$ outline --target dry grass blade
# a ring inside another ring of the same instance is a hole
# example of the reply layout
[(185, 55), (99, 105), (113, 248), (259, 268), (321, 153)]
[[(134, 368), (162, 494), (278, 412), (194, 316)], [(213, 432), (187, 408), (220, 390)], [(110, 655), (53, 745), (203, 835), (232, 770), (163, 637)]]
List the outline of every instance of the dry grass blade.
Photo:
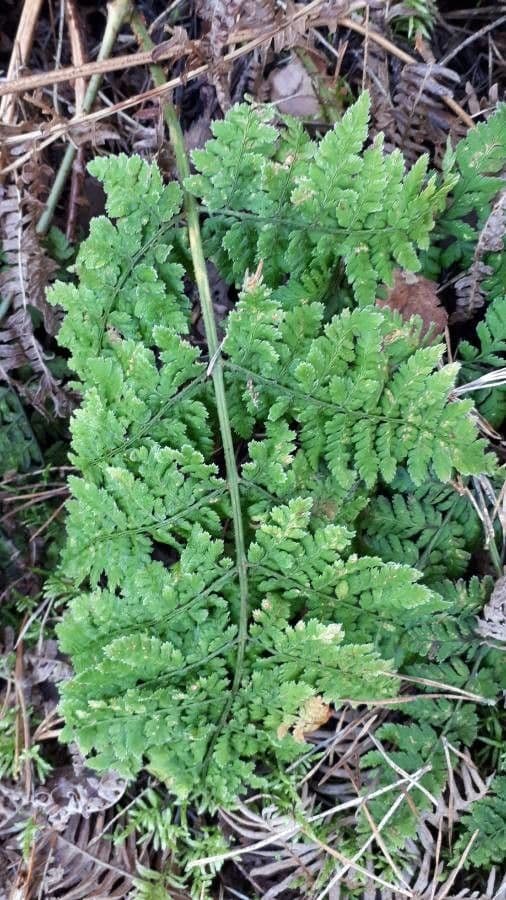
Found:
[(506, 384), (506, 368), (500, 368), (483, 375), (478, 378), (457, 387), (452, 390), (452, 395), (456, 397), (478, 390), (489, 390), (495, 387), (500, 387)]
[[(25, 0), (23, 6), (12, 53), (7, 72), (7, 80), (14, 79), (19, 69), (27, 63), (31, 49), (35, 30), (42, 6), (42, 0)], [(0, 121), (5, 125), (14, 123), (16, 117), (16, 99), (11, 95), (7, 95), (0, 103)]]
[(317, 900), (322, 900), (329, 895), (335, 886), (339, 884), (350, 868), (360, 872), (376, 883), (388, 888), (397, 890), (400, 895), (406, 897), (411, 897), (411, 891), (391, 885), (383, 879), (358, 865), (358, 861), (367, 851), (394, 815), (403, 802), (409, 797), (409, 792), (413, 789), (426, 771), (426, 766), (411, 776), (413, 780), (396, 798), (374, 830), (354, 855), (349, 859), (344, 858), (342, 854), (338, 854), (333, 848), (327, 848), (332, 856), (344, 863), (332, 877), (322, 892), (318, 895)]
[[(295, 823), (290, 825), (278, 832), (270, 830), (268, 836), (258, 841), (253, 845), (232, 850), (228, 852), (190, 861), (188, 865), (188, 869), (221, 862), (241, 856), (248, 852), (254, 852), (278, 841), (291, 837), (303, 828), (305, 824), (311, 825), (317, 821), (321, 821), (346, 810), (355, 809), (359, 807), (364, 803), (384, 794), (390, 793), (399, 787), (418, 779), (432, 769), (429, 763), (420, 770), (407, 778), (400, 779), (394, 783), (370, 792), (364, 796), (343, 803), (309, 817), (306, 823), (301, 824)], [(224, 814), (223, 809), (220, 814)]]
[[(76, 65), (51, 71), (18, 78), (11, 81), (0, 83), (0, 96), (10, 97), (14, 95), (40, 89), (44, 87), (70, 81), (78, 82), (95, 75), (102, 75), (137, 66), (148, 65), (153, 62), (153, 53), (143, 51), (133, 54), (128, 54)], [(158, 49), (158, 59), (164, 61), (180, 59), (194, 53), (197, 45), (193, 42), (181, 40), (181, 28), (176, 40), (165, 42), (163, 46)]]
[[(299, 828), (296, 833), (280, 837), (292, 824), (297, 827), (297, 822), (282, 814), (273, 805), (263, 808), (260, 816), (243, 803), (238, 810), (233, 812), (221, 812), (221, 818), (225, 829), (239, 838), (246, 845), (243, 852), (249, 877), (255, 882), (265, 883), (263, 879), (276, 880), (275, 885), (261, 895), (270, 900), (289, 888), (295, 879), (304, 881), (308, 890), (321, 869), (326, 856), (315, 841), (301, 833)], [(270, 841), (270, 848), (266, 845), (252, 852), (250, 846), (257, 846), (266, 835)], [(308, 816), (310, 812), (310, 802), (300, 814)]]

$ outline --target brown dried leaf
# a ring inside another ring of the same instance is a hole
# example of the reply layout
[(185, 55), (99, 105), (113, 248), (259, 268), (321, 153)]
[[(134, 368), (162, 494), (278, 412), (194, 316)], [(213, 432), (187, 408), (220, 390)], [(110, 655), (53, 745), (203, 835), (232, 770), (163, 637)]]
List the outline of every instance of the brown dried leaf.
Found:
[(311, 78), (301, 62), (296, 56), (292, 56), (284, 65), (273, 70), (268, 79), (270, 88), (270, 99), (275, 102), (279, 112), (305, 118), (311, 118), (319, 115), (321, 110), (319, 101)]
[(394, 286), (390, 289), (386, 300), (377, 300), (376, 304), (380, 307), (388, 307), (399, 312), (404, 320), (408, 321), (414, 315), (420, 316), (423, 322), (422, 334), (426, 335), (430, 331), (435, 337), (444, 333), (448, 320), (447, 312), (440, 304), (437, 294), (438, 285), (434, 282), (413, 273), (398, 269), (394, 272)]

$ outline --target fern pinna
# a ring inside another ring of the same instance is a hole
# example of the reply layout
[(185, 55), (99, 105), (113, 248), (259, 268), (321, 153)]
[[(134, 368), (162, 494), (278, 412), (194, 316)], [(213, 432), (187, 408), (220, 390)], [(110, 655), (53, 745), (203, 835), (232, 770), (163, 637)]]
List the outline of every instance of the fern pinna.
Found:
[[(358, 554), (353, 525), (379, 481), (389, 485), (403, 466), (415, 485), (488, 470), (490, 463), (469, 416), (470, 401), (448, 402), (457, 367), (441, 365), (442, 346), (421, 346), (419, 322), (404, 323), (391, 310), (372, 307), (377, 282), (390, 280), (395, 264), (418, 267), (413, 242), (424, 247), (445, 190), (425, 181), (423, 162), (406, 175), (400, 156), (383, 157), (379, 141), (363, 152), (367, 129), (367, 99), (362, 98), (318, 147), (291, 123), (277, 131), (260, 111), (241, 106), (215, 127), (216, 139), (194, 158), (200, 173), (186, 184), (208, 207), (207, 248), (225, 275), (243, 283), (239, 299), (225, 324), (221, 354), (228, 414), (233, 429), (245, 557), (238, 556), (212, 374), (217, 357), (193, 340), (184, 280), (193, 278), (181, 221), (182, 192), (176, 182), (164, 185), (157, 167), (123, 156), (94, 160), (89, 170), (105, 184), (108, 217), (96, 218), (76, 260), (77, 284), (57, 283), (50, 295), (67, 313), (58, 340), (67, 349), (83, 400), (72, 421), (72, 461), (81, 474), (70, 478), (66, 541), (59, 578), (72, 598), (59, 631), (62, 649), (71, 655), (76, 675), (63, 687), (64, 738), (77, 740), (94, 765), (132, 775), (144, 767), (162, 779), (176, 795), (210, 808), (231, 803), (249, 787), (282, 791), (287, 784), (284, 764), (304, 753), (304, 736), (329, 716), (329, 704), (385, 699), (398, 693), (396, 670), (418, 659), (409, 634), (449, 608), (448, 601), (420, 582), (420, 572), (396, 562)], [(321, 209), (322, 233), (307, 228)], [(334, 292), (330, 304), (341, 311), (332, 317), (323, 303)], [(240, 575), (247, 590), (246, 631)]]

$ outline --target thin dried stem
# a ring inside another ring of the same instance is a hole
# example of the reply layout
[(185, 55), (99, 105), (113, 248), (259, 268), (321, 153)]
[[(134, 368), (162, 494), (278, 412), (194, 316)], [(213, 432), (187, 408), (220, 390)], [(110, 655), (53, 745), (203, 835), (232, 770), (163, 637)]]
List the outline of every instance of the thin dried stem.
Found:
[[(73, 144), (69, 144), (59, 168), (44, 210), (37, 224), (36, 229), (37, 234), (42, 235), (46, 233), (50, 225), (57, 205), (64, 188), (75, 158), (77, 149)], [(111, 0), (108, 9), (106, 26), (99, 53), (98, 59), (102, 61), (110, 55), (119, 31), (131, 9), (131, 0)], [(88, 113), (94, 102), (100, 86), (102, 78), (102, 74), (96, 74), (90, 80), (83, 102), (83, 113)]]
[[(26, 65), (31, 51), (35, 30), (42, 6), (43, 0), (25, 0), (22, 11), (7, 72), (7, 79), (12, 80), (20, 67)], [(15, 97), (11, 94), (0, 101), (0, 121), (5, 125), (14, 123), (16, 118), (16, 104)]]

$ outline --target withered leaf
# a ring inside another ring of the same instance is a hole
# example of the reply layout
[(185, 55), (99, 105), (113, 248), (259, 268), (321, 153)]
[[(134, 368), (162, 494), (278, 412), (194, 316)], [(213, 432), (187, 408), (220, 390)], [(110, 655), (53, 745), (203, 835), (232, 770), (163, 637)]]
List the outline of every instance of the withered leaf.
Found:
[(425, 335), (431, 332), (435, 339), (440, 335), (444, 333), (448, 320), (447, 312), (440, 304), (437, 293), (438, 285), (422, 276), (398, 269), (394, 272), (394, 286), (390, 289), (386, 300), (376, 300), (376, 305), (383, 308), (388, 307), (399, 312), (404, 320), (408, 321), (412, 316), (417, 315), (421, 318), (423, 323), (422, 334)]

